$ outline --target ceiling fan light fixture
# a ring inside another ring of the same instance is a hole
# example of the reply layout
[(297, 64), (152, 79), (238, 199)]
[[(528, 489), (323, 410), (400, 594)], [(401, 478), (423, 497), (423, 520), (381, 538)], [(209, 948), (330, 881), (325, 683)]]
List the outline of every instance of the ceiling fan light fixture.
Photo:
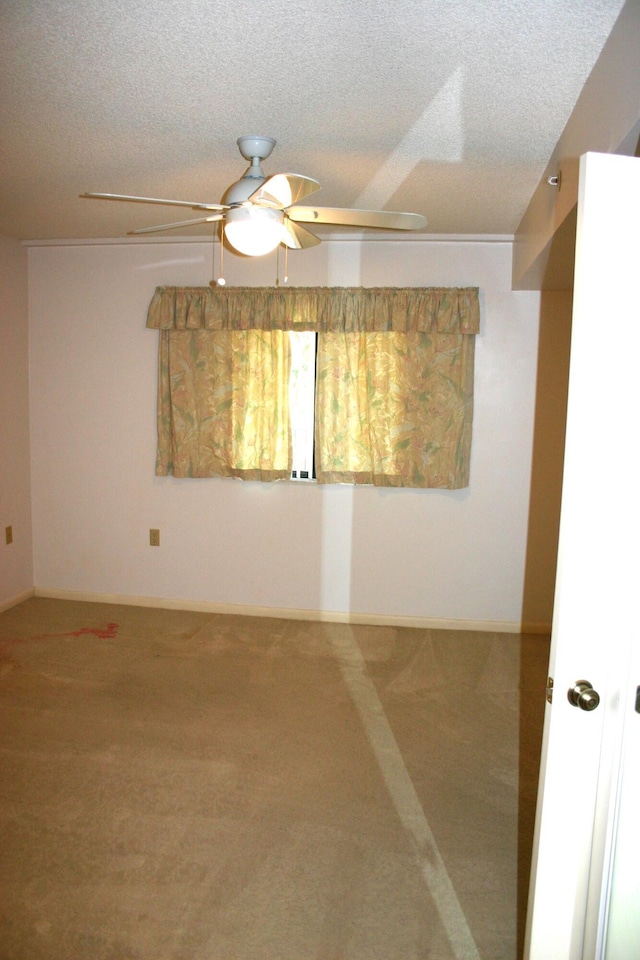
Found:
[(231, 246), (240, 253), (253, 257), (263, 256), (273, 251), (283, 241), (285, 233), (284, 224), (284, 216), (282, 211), (265, 208), (251, 207), (240, 207), (228, 211), (224, 229), (226, 238)]
[(307, 223), (394, 230), (416, 230), (426, 227), (426, 218), (419, 214), (381, 210), (359, 210), (298, 205), (300, 201), (321, 188), (317, 180), (294, 173), (282, 173), (266, 177), (259, 162), (269, 156), (276, 142), (273, 138), (259, 136), (239, 137), (238, 144), (242, 156), (252, 162), (242, 177), (228, 188), (219, 203), (197, 202), (105, 193), (85, 193), (80, 196), (92, 198), (140, 202), (163, 205), (188, 207), (208, 215), (186, 220), (132, 230), (130, 234), (144, 234), (214, 222), (224, 222), (222, 237), (238, 252), (250, 257), (259, 257), (273, 251), (280, 244), (292, 249), (303, 249), (320, 243), (320, 238), (299, 224)]

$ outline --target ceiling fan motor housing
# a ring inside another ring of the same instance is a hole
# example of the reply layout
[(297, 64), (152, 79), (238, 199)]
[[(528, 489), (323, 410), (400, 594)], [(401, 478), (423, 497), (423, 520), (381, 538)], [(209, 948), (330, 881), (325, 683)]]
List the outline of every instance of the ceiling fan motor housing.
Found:
[(229, 187), (222, 198), (222, 203), (231, 206), (246, 203), (251, 195), (257, 190), (266, 179), (266, 178), (258, 166), (256, 173), (251, 173), (252, 170), (257, 168), (252, 168), (239, 180)]

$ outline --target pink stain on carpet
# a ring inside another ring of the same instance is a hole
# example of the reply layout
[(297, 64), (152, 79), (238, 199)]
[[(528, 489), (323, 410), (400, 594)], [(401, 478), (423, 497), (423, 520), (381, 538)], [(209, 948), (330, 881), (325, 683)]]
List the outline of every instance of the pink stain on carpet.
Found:
[(105, 629), (86, 627), (76, 631), (65, 634), (59, 634), (53, 636), (71, 636), (78, 637), (88, 635), (92, 635), (99, 639), (113, 639), (116, 637), (119, 626), (117, 623), (108, 623)]
[(110, 622), (104, 628), (92, 627), (86, 627), (76, 631), (72, 631), (61, 633), (34, 635), (26, 638), (13, 638), (0, 640), (0, 652), (5, 652), (12, 647), (16, 645), (36, 641), (69, 637), (75, 637), (92, 636), (98, 639), (115, 639), (119, 628), (119, 624)]

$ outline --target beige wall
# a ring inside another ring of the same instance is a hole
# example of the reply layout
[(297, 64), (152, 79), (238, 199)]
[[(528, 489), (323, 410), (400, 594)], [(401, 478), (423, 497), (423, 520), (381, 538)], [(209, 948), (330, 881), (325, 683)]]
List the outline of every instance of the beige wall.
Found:
[[(146, 310), (156, 284), (207, 284), (211, 276), (212, 245), (203, 242), (107, 243), (31, 246), (29, 256), (32, 386), (33, 500), (36, 585), (42, 591), (228, 605), (251, 612), (263, 607), (280, 614), (331, 616), (518, 628), (522, 614), (527, 543), (540, 293), (511, 291), (511, 244), (503, 242), (409, 241), (329, 242), (289, 257), (291, 284), (480, 286), (483, 328), (477, 339), (474, 432), (470, 488), (463, 491), (387, 490), (283, 483), (268, 485), (226, 480), (177, 480), (154, 477), (156, 333), (145, 329)], [(274, 258), (249, 262), (229, 256), (226, 266), (228, 283), (273, 284)], [(161, 528), (161, 549), (148, 547), (149, 527)], [(552, 609), (542, 596), (535, 617), (548, 622)]]
[[(27, 303), (27, 250), (16, 241), (0, 237), (0, 609), (22, 596), (33, 587), (29, 426), (28, 324)], [(12, 527), (14, 542), (8, 547), (5, 542), (5, 529), (8, 525)]]

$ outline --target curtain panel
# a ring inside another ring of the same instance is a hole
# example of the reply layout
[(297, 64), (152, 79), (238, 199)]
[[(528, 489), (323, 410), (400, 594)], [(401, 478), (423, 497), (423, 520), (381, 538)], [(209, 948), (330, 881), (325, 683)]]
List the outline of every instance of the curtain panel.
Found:
[(473, 337), (452, 334), (398, 333), (325, 334), (319, 337), (317, 363), (316, 417), (315, 421), (317, 482), (344, 482), (391, 486), (457, 489), (468, 486), (473, 405)]
[(158, 425), (157, 474), (184, 477), (230, 476), (268, 481), (290, 477), (292, 465), (291, 428), (289, 411), (290, 331), (318, 332), (315, 429), (317, 482), (348, 482), (386, 486), (460, 488), (468, 485), (473, 405), (474, 334), (480, 329), (478, 288), (240, 288), (158, 287), (149, 307), (147, 326), (159, 330)]

